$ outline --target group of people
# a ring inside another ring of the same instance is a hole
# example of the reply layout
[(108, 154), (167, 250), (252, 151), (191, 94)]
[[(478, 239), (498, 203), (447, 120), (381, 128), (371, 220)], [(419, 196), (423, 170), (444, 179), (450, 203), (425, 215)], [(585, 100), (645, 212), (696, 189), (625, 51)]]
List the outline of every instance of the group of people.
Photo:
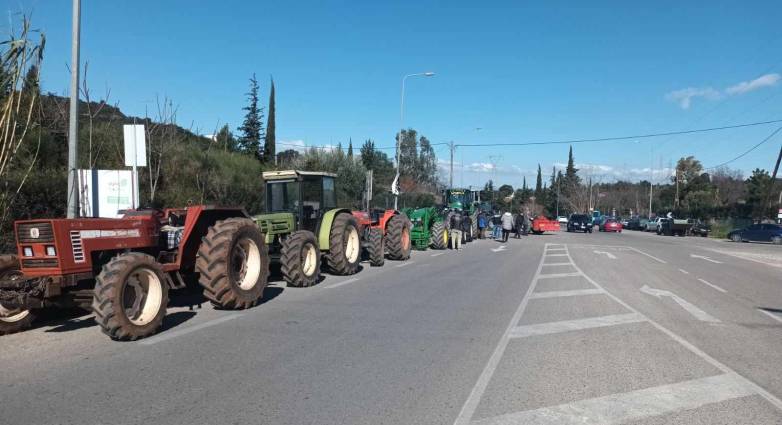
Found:
[(492, 239), (507, 242), (511, 232), (515, 232), (515, 237), (519, 238), (528, 234), (531, 221), (529, 215), (525, 212), (521, 212), (514, 216), (510, 211), (496, 213), (490, 217), (488, 213), (483, 212), (478, 215), (478, 238), (483, 238), (486, 230), (492, 231)]

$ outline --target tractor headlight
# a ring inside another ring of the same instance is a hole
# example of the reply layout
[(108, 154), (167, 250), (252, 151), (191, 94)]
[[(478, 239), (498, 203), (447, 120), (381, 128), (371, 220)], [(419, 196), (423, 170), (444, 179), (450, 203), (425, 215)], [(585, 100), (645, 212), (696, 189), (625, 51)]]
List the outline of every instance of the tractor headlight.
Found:
[(31, 257), (33, 256), (33, 252), (32, 247), (24, 247), (23, 249), (23, 253), (25, 257)]
[(49, 256), (56, 256), (56, 251), (54, 246), (46, 246), (46, 255)]

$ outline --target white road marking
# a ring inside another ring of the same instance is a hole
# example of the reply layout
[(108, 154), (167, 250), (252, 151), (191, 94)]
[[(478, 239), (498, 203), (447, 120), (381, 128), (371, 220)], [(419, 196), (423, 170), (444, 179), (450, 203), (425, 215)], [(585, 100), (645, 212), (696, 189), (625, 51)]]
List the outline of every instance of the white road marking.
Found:
[(592, 295), (602, 294), (604, 292), (599, 289), (581, 289), (579, 290), (566, 290), (558, 291), (536, 292), (531, 295), (530, 299), (537, 299), (550, 298), (575, 296)]
[(637, 313), (631, 313), (627, 314), (611, 315), (605, 316), (565, 321), (542, 323), (538, 324), (518, 326), (513, 329), (509, 336), (511, 338), (520, 338), (579, 330), (642, 322), (646, 320), (643, 316)]
[[(772, 394), (764, 388), (747, 378), (740, 375), (730, 367), (720, 362), (677, 334), (653, 320), (647, 317), (647, 322), (694, 354), (724, 373), (729, 374), (741, 379), (755, 391), (759, 395), (773, 405), (782, 412), (782, 401), (776, 396)], [(640, 312), (608, 291), (586, 274), (573, 262), (572, 266), (577, 270), (582, 272), (584, 278), (596, 287), (603, 290), (606, 295), (630, 311), (640, 314)]]
[(610, 259), (616, 259), (617, 257), (611, 253), (606, 251), (602, 251), (594, 250), (593, 252), (599, 255), (600, 254), (604, 254)]
[(350, 278), (345, 280), (326, 287), (327, 289), (331, 289), (339, 287), (359, 280), (359, 278)]
[(545, 254), (546, 257), (562, 257), (567, 256), (567, 254)]
[(546, 243), (537, 269), (527, 291), (524, 296), (519, 306), (511, 318), (510, 322), (502, 336), (478, 379), (470, 393), (454, 423), (456, 425), (469, 425), (473, 415), (498, 365), (510, 340), (509, 335), (519, 321), (527, 306), (530, 298), (535, 288), (546, 257), (545, 250), (551, 245)]
[(562, 247), (563, 248), (549, 248), (545, 250), (545, 252), (560, 251), (566, 251), (566, 248)]
[(652, 288), (645, 284), (640, 290), (642, 292), (654, 296), (659, 299), (663, 297), (668, 297), (672, 299), (689, 313), (697, 319), (701, 321), (713, 323), (718, 323), (721, 321), (714, 317), (670, 291)]
[(705, 280), (700, 278), (698, 278), (698, 281), (707, 285), (718, 291), (725, 293), (727, 292), (726, 290)]
[(394, 266), (398, 268), (399, 268), (408, 266), (414, 263), (413, 261), (406, 261)]
[(507, 247), (506, 245), (500, 245), (499, 247), (491, 249), (491, 251), (496, 252), (500, 252), (504, 251)]
[(758, 259), (742, 255), (739, 253), (733, 253), (725, 251), (715, 249), (711, 248), (702, 248), (716, 253), (737, 258), (762, 264), (769, 266), (778, 268), (782, 268), (782, 264), (776, 263), (771, 263)]
[(758, 309), (758, 311), (781, 323), (782, 323), (782, 317), (781, 317), (770, 312), (766, 311), (762, 309)]
[(437, 253), (431, 254), (431, 257), (435, 257), (440, 256), (444, 254), (443, 252), (441, 252)]
[(688, 275), (689, 275), (689, 272), (685, 270), (681, 269), (677, 269), (682, 273)]
[(646, 256), (662, 264), (666, 264), (667, 262), (659, 258), (642, 251), (634, 247), (628, 247), (631, 249), (636, 252)]
[(691, 254), (690, 257), (693, 258), (697, 258), (701, 259), (714, 263), (718, 264), (722, 264), (722, 262), (710, 258), (710, 257), (699, 255)]
[(572, 264), (568, 262), (562, 262), (560, 263), (548, 263), (542, 265), (544, 266), (568, 266)]
[(166, 332), (150, 338), (142, 340), (138, 343), (141, 345), (151, 345), (178, 337), (184, 335), (209, 327), (232, 320), (238, 318), (240, 314), (235, 313), (233, 314), (227, 314), (221, 317), (216, 318), (203, 323), (176, 330)]
[(538, 276), (538, 279), (549, 279), (567, 277), (574, 277), (582, 275), (578, 272), (573, 272), (571, 273), (563, 273), (543, 274)]
[(476, 425), (498, 425), (537, 424), (566, 425), (570, 424), (605, 425), (624, 423), (654, 416), (658, 416), (685, 410), (691, 410), (706, 405), (753, 395), (755, 389), (746, 383), (744, 379), (734, 374), (724, 374), (715, 376), (595, 398), (554, 406), (503, 415), (471, 422)]

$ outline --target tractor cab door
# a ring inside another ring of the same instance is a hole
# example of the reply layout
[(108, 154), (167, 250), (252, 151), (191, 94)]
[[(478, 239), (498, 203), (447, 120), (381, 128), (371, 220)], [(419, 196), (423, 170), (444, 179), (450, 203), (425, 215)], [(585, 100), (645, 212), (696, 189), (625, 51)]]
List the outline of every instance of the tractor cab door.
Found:
[(311, 231), (317, 233), (319, 224), (326, 211), (336, 208), (336, 197), (335, 186), (333, 177), (327, 176), (304, 176), (301, 185), (301, 211), (299, 219), (300, 225), (302, 229)]

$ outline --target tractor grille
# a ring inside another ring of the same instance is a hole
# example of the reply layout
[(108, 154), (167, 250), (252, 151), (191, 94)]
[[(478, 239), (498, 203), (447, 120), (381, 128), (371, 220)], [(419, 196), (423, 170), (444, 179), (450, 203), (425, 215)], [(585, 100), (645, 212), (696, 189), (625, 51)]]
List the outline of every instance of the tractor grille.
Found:
[[(49, 243), (54, 242), (54, 237), (52, 225), (50, 222), (42, 222), (40, 223), (26, 223), (18, 225), (18, 233), (17, 235), (19, 243)], [(36, 231), (33, 229), (37, 229), (38, 238), (32, 236)]]
[(22, 267), (25, 268), (58, 268), (58, 260), (53, 258), (51, 259), (22, 259)]
[(80, 231), (71, 231), (70, 234), (73, 256), (76, 263), (81, 263), (85, 261), (85, 259), (82, 242)]

